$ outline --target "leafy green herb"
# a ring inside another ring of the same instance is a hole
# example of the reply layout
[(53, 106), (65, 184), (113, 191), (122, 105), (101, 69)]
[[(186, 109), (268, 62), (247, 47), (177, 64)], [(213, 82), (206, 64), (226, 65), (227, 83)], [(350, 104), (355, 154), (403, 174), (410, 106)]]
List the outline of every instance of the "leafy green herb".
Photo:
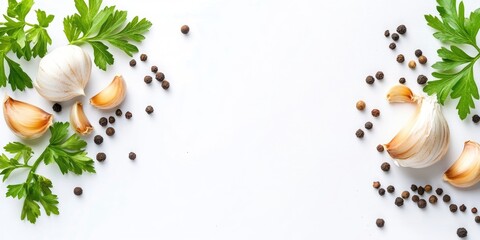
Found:
[[(22, 91), (26, 88), (32, 88), (32, 80), (22, 69), (19, 63), (6, 55), (12, 51), (19, 59), (23, 58), (28, 61), (33, 57), (43, 57), (47, 52), (47, 47), (52, 41), (46, 29), (54, 19), (54, 15), (47, 15), (43, 10), (36, 10), (37, 24), (28, 23), (25, 19), (34, 4), (34, 0), (22, 0), (18, 2), (15, 0), (8, 0), (8, 6), (6, 15), (3, 15), (5, 22), (0, 22), (0, 87), (5, 87), (9, 83), (13, 91), (18, 89)], [(9, 73), (7, 78), (6, 65), (8, 65)]]
[[(473, 73), (475, 64), (480, 57), (480, 49), (477, 42), (477, 35), (480, 29), (480, 8), (470, 13), (469, 18), (465, 17), (465, 11), (463, 2), (460, 2), (457, 9), (456, 0), (437, 0), (438, 5), (437, 8), (441, 18), (427, 14), (425, 17), (429, 26), (436, 30), (434, 37), (438, 39), (443, 43), (450, 44), (450, 48), (443, 47), (436, 52), (442, 60), (431, 66), (437, 70), (432, 74), (437, 80), (429, 82), (424, 91), (430, 95), (436, 94), (439, 102), (444, 104), (449, 95), (453, 99), (460, 98), (456, 108), (461, 119), (465, 119), (470, 112), (475, 106), (474, 99), (479, 99), (479, 94)], [(476, 55), (472, 57), (460, 48), (459, 45), (469, 45), (476, 51)]]
[(114, 6), (105, 7), (101, 10), (102, 0), (89, 0), (87, 5), (84, 0), (75, 0), (75, 5), (78, 13), (68, 16), (64, 20), (64, 31), (70, 44), (81, 45), (87, 43), (92, 46), (94, 54), (94, 62), (101, 70), (106, 70), (107, 66), (114, 64), (114, 57), (109, 51), (108, 44), (121, 50), (131, 57), (134, 53), (138, 52), (138, 48), (130, 42), (140, 42), (145, 39), (144, 35), (150, 28), (152, 24), (148, 20), (135, 17), (125, 25), (127, 18), (127, 11), (116, 10)]
[(49, 179), (36, 173), (37, 168), (42, 162), (46, 164), (56, 163), (63, 175), (69, 172), (81, 175), (84, 172), (96, 173), (93, 164), (93, 160), (86, 155), (85, 148), (87, 143), (75, 134), (69, 135), (68, 129), (69, 123), (56, 122), (50, 129), (51, 137), (48, 145), (43, 152), (31, 166), (28, 161), (32, 158), (33, 152), (29, 146), (19, 142), (14, 142), (7, 144), (3, 149), (14, 157), (9, 158), (4, 154), (0, 155), (0, 175), (3, 175), (3, 182), (7, 179), (13, 171), (22, 169), (23, 168), (28, 170), (28, 177), (24, 183), (8, 185), (6, 196), (25, 200), (21, 214), (21, 220), (27, 218), (31, 223), (35, 223), (37, 219), (41, 214), (40, 209), (41, 205), (47, 215), (53, 214), (58, 215), (58, 197), (51, 192), (53, 185)]

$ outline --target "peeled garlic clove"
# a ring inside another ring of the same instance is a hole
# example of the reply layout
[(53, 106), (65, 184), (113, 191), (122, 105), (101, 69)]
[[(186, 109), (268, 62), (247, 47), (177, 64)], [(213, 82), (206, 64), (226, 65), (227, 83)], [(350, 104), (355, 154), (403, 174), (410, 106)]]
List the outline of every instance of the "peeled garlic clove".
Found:
[(48, 129), (53, 122), (53, 115), (48, 113), (41, 109), (37, 107), (27, 103), (20, 101), (15, 100), (8, 96), (4, 99), (3, 111), (4, 117), (7, 124), (12, 131), (18, 136), (24, 139), (34, 139), (39, 137), (43, 135)]
[(93, 130), (93, 127), (86, 116), (83, 109), (83, 105), (79, 102), (76, 102), (72, 107), (70, 114), (70, 120), (72, 128), (78, 133), (82, 135), (86, 135), (90, 134)]
[(457, 187), (464, 188), (470, 187), (474, 185), (480, 181), (480, 146), (478, 143), (471, 141), (467, 141), (464, 145), (464, 149), (459, 157), (449, 169), (444, 173), (443, 178), (444, 180)]
[(110, 109), (115, 107), (121, 104), (125, 98), (126, 94), (126, 83), (121, 75), (117, 75), (108, 86), (96, 95), (90, 99), (90, 104), (100, 109)]
[(420, 168), (427, 167), (441, 160), (448, 150), (449, 142), (449, 127), (441, 111), (441, 107), (437, 102), (436, 96), (428, 96), (424, 97), (416, 96), (406, 87), (396, 87), (392, 88), (387, 96), (390, 102), (414, 102), (418, 105), (415, 114), (410, 120), (385, 147), (390, 156), (393, 158), (396, 164), (403, 167)]

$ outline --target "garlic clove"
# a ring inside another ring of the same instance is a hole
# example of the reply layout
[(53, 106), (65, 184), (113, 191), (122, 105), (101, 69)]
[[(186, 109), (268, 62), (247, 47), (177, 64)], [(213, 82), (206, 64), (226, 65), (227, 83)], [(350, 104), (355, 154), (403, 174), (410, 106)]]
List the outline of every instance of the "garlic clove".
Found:
[(93, 130), (93, 127), (86, 116), (83, 109), (83, 105), (79, 102), (76, 102), (72, 107), (70, 114), (70, 120), (72, 128), (78, 133), (82, 135), (86, 135), (90, 134)]
[(53, 115), (48, 113), (41, 109), (33, 105), (20, 101), (15, 100), (11, 97), (7, 96), (4, 101), (3, 110), (4, 117), (7, 124), (10, 129), (18, 136), (24, 139), (34, 139), (39, 137), (43, 135), (53, 123)]
[(77, 96), (84, 96), (84, 89), (90, 78), (92, 63), (88, 54), (80, 47), (73, 45), (69, 45), (67, 46), (59, 47), (49, 53), (40, 61), (37, 76), (34, 82), (34, 87), (41, 96), (48, 100), (56, 102), (61, 102), (69, 100)]
[(462, 152), (459, 157), (449, 169), (443, 174), (443, 179), (448, 182), (452, 185), (456, 187), (465, 188), (470, 187), (474, 185), (480, 181), (480, 144), (472, 141), (466, 141)]
[(126, 83), (121, 75), (116, 75), (110, 84), (104, 89), (96, 95), (90, 99), (90, 104), (100, 109), (110, 109), (116, 107), (122, 103), (126, 96)]
[(416, 101), (416, 97), (411, 90), (407, 87), (403, 85), (398, 85), (393, 87), (392, 87), (387, 95), (387, 100), (391, 103), (397, 102), (400, 103), (412, 103)]

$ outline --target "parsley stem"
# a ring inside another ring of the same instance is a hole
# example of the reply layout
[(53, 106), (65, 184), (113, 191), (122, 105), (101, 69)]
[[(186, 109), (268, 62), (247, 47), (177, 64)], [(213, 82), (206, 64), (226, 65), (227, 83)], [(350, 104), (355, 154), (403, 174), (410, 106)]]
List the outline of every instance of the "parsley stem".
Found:
[(45, 152), (43, 152), (34, 163), (31, 167), (31, 168), (26, 181), (25, 182), (25, 183), (29, 184), (31, 180), (33, 176), (33, 175), (36, 171), (38, 167), (43, 160), (43, 156)]

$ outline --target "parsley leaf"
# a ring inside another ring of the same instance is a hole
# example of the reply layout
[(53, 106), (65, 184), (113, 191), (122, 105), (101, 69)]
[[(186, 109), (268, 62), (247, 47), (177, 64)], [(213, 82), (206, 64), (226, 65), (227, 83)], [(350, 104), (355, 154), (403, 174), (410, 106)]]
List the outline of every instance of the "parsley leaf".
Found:
[[(437, 0), (438, 5), (437, 7), (440, 17), (430, 15), (426, 15), (425, 18), (429, 26), (435, 29), (434, 37), (446, 44), (451, 44), (450, 49), (444, 47), (440, 48), (437, 52), (441, 60), (431, 66), (436, 70), (432, 74), (437, 80), (428, 82), (423, 91), (431, 95), (436, 94), (439, 102), (443, 105), (449, 96), (453, 99), (459, 99), (457, 106), (459, 116), (463, 121), (470, 113), (470, 109), (475, 108), (474, 99), (479, 99), (479, 92), (475, 81), (473, 72), (475, 63), (480, 57), (480, 50), (476, 40), (478, 32), (480, 29), (480, 8), (471, 13), (469, 17), (465, 17), (465, 10), (463, 2), (460, 2), (457, 9), (456, 0)], [(477, 52), (476, 56), (472, 57), (466, 53), (456, 45), (465, 45), (465, 44), (473, 47)]]
[(127, 11), (116, 10), (114, 6), (105, 7), (101, 10), (102, 0), (89, 0), (88, 7), (84, 0), (75, 0), (75, 6), (78, 13), (65, 17), (63, 22), (65, 35), (70, 43), (77, 45), (90, 44), (94, 52), (94, 62), (101, 70), (106, 70), (107, 66), (114, 64), (114, 57), (109, 51), (109, 45), (117, 48), (121, 50), (126, 54), (130, 56), (138, 52), (138, 48), (131, 42), (141, 42), (145, 39), (144, 34), (149, 31), (152, 25), (150, 21), (136, 17), (126, 24), (127, 20)]

